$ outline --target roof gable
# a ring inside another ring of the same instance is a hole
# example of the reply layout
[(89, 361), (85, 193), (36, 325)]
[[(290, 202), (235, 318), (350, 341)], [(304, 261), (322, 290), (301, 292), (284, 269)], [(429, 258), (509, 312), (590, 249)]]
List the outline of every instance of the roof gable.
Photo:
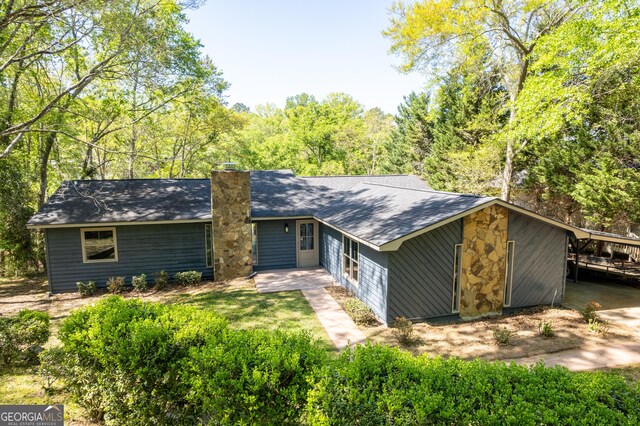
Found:
[(369, 183), (360, 183), (345, 193), (335, 202), (319, 210), (315, 215), (318, 219), (360, 240), (366, 241), (377, 248), (423, 229), (444, 223), (448, 219), (477, 207), (486, 205), (495, 198), (450, 193), (424, 189), (417, 189)]

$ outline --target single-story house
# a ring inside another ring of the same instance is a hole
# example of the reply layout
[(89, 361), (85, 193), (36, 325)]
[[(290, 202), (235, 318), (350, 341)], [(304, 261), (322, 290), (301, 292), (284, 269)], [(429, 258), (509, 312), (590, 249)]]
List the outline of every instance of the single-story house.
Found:
[(568, 238), (590, 238), (587, 231), (556, 221), (495, 198), (435, 191), (414, 175), (298, 177), (288, 170), (256, 171), (214, 170), (211, 179), (78, 180), (64, 182), (30, 221), (28, 227), (44, 229), (50, 292), (76, 291), (76, 282), (92, 280), (102, 287), (110, 276), (117, 276), (150, 275), (163, 269), (170, 274), (188, 270), (201, 271), (205, 279), (225, 280), (263, 270), (323, 266), (339, 284), (353, 291), (385, 324), (400, 316), (414, 320), (456, 316), (470, 318), (542, 304), (561, 303), (564, 295)]

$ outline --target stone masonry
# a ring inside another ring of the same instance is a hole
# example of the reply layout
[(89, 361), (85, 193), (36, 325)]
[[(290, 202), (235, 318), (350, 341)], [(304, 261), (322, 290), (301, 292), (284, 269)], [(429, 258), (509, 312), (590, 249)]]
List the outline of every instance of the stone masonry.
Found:
[(503, 306), (507, 249), (508, 210), (501, 206), (494, 205), (464, 217), (462, 256), (460, 315), (464, 319), (476, 318), (494, 314), (501, 314)]
[(252, 273), (252, 246), (250, 192), (250, 173), (245, 171), (229, 170), (212, 171), (211, 184), (212, 228), (214, 260), (214, 280), (219, 281), (224, 281), (240, 277), (246, 277)]

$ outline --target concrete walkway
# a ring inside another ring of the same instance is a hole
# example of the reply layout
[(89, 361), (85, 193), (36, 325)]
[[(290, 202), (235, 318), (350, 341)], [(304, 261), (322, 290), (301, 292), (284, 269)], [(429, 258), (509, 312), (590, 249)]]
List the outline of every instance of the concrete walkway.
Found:
[(285, 291), (316, 289), (334, 285), (332, 278), (323, 268), (316, 267), (306, 268), (274, 270), (259, 272), (254, 279), (258, 293), (267, 293)]
[(626, 365), (640, 363), (640, 343), (630, 343), (628, 344), (612, 346), (605, 346), (593, 349), (577, 349), (548, 354), (510, 360), (503, 360), (507, 363), (514, 362), (519, 365), (531, 365), (543, 360), (546, 366), (563, 366), (573, 371), (580, 371), (597, 369), (609, 367), (620, 367)]
[(333, 279), (323, 268), (310, 268), (267, 271), (258, 273), (254, 279), (258, 293), (266, 293), (284, 291), (301, 291), (316, 314), (319, 320), (337, 349), (341, 350), (350, 346), (365, 342), (365, 337), (348, 315), (327, 291), (325, 287), (334, 285)]

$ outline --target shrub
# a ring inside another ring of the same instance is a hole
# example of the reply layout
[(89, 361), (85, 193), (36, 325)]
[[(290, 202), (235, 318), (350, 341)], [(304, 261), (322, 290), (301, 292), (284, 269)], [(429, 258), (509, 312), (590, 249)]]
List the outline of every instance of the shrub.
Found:
[(495, 328), (493, 331), (493, 337), (496, 342), (500, 345), (509, 345), (512, 334), (512, 333), (508, 328), (504, 327), (502, 328)]
[(25, 364), (36, 364), (38, 360), (38, 355), (42, 350), (42, 346), (48, 341), (50, 334), (49, 326), (50, 324), (50, 319), (48, 314), (40, 311), (22, 310), (15, 316), (0, 316), (0, 364), (8, 365)]
[(94, 281), (89, 281), (86, 283), (82, 282), (78, 282), (76, 283), (78, 290), (78, 291), (82, 297), (90, 296), (94, 295), (97, 291), (97, 289), (96, 285)]
[(589, 331), (595, 332), (604, 335), (608, 332), (609, 328), (609, 324), (608, 321), (602, 320), (601, 320), (596, 317), (597, 318), (591, 319), (590, 319), (587, 327), (588, 327)]
[(539, 324), (538, 330), (540, 335), (547, 338), (553, 337), (554, 335), (553, 327), (551, 322), (549, 321), (541, 321)]
[(149, 287), (146, 274), (139, 274), (141, 275), (133, 276), (132, 279), (131, 283), (133, 288), (140, 291), (145, 291), (149, 289)]
[(356, 324), (365, 325), (370, 325), (377, 324), (377, 320), (376, 317), (370, 308), (363, 302), (354, 297), (349, 299), (345, 303), (345, 310), (349, 316), (353, 319)]
[(124, 291), (125, 281), (125, 277), (110, 277), (107, 281), (107, 288), (110, 293), (114, 294), (118, 294), (123, 292)]
[(548, 368), (541, 364), (529, 367), (477, 360), (469, 362), (453, 358), (431, 358), (426, 355), (415, 357), (405, 351), (391, 347), (367, 344), (343, 352), (334, 363), (324, 368), (309, 396), (304, 418), (309, 424), (338, 425), (358, 424), (371, 426), (397, 424), (411, 425), (426, 424), (461, 425), (536, 424), (558, 424), (563, 425), (586, 424), (637, 424), (639, 415), (638, 390), (627, 385), (621, 376), (598, 373), (573, 373), (562, 367)]
[(164, 270), (161, 271), (153, 274), (154, 276), (154, 285), (156, 289), (161, 291), (162, 290), (166, 289), (169, 285), (169, 274)]
[(194, 285), (200, 283), (202, 280), (202, 273), (198, 271), (186, 271), (182, 272), (179, 272), (174, 275), (174, 282), (178, 285), (186, 286), (189, 285)]
[(108, 424), (159, 425), (185, 424), (294, 423), (298, 421), (315, 373), (324, 361), (326, 354), (307, 334), (259, 331), (238, 331), (229, 329), (226, 322), (207, 311), (185, 306), (150, 303), (113, 296), (100, 301), (96, 305), (75, 311), (62, 324), (59, 335), (65, 362), (61, 369), (47, 369), (50, 384), (59, 378), (63, 379), (69, 392), (93, 417)]
[(596, 311), (602, 307), (598, 302), (594, 301), (589, 301), (584, 307), (579, 310), (579, 312), (587, 323), (597, 318)]
[(209, 344), (192, 351), (188, 360), (189, 388), (193, 391), (189, 395), (189, 403), (202, 408), (204, 417), (208, 419), (208, 424), (297, 424), (316, 373), (326, 358), (326, 352), (318, 347), (307, 334), (290, 334), (280, 331), (253, 330), (222, 333), (216, 344)]
[(394, 326), (393, 333), (396, 338), (400, 344), (405, 345), (411, 345), (414, 341), (414, 336), (413, 323), (409, 319), (402, 317), (397, 317), (395, 321)]

